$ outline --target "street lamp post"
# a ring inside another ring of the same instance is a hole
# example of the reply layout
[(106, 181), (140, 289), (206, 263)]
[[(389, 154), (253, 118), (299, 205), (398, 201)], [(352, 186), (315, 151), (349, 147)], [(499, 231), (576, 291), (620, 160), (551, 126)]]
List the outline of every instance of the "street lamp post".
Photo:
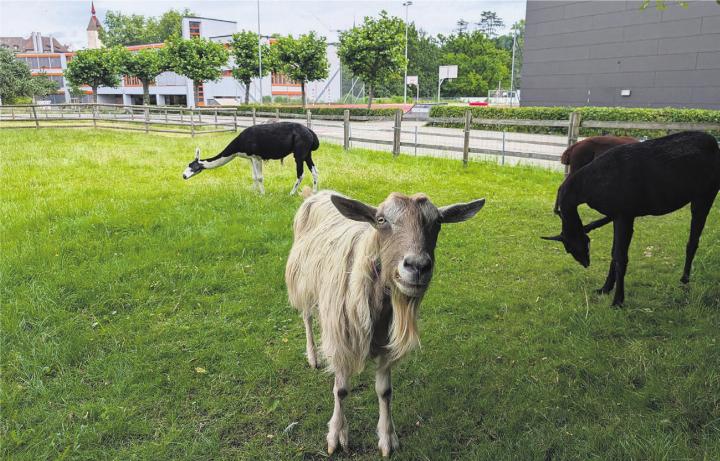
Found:
[(408, 60), (408, 13), (409, 7), (414, 3), (409, 0), (403, 3), (403, 7), (404, 5), (406, 10), (405, 21), (405, 59), (404, 80), (403, 84), (404, 90), (404, 105), (407, 101), (407, 82)]
[(516, 46), (517, 30), (514, 30), (513, 40), (512, 53), (511, 75), (510, 84), (510, 105), (512, 108), (513, 102), (514, 77), (515, 65), (515, 54)]
[(259, 80), (260, 98), (260, 102), (261, 106), (263, 102), (263, 98), (262, 79), (263, 79), (262, 72), (262, 38), (260, 30), (260, 0), (257, 0), (257, 23), (258, 45), (259, 67)]

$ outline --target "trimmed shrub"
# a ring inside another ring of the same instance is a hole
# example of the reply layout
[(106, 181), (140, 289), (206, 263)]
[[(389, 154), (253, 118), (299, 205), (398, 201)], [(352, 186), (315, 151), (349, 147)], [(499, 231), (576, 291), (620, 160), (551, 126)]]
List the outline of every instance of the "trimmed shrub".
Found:
[[(276, 108), (280, 113), (293, 114), (305, 114), (306, 109), (304, 109), (300, 106), (246, 105), (235, 106), (238, 111), (250, 111), (254, 108), (259, 112), (275, 112)], [(353, 108), (348, 109), (351, 116), (393, 117), (396, 109), (380, 108), (382, 109)], [(319, 107), (315, 108), (307, 108), (315, 115), (333, 115), (342, 116), (344, 112), (345, 108), (324, 107)]]
[[(489, 119), (559, 120), (568, 120), (571, 112), (575, 111), (581, 114), (582, 120), (607, 121), (672, 122), (720, 123), (720, 110), (662, 108), (658, 109), (646, 108), (600, 107), (526, 107), (508, 108), (486, 107), (436, 106), (431, 108), (430, 115), (434, 117), (463, 118), (466, 110), (470, 109), (474, 118)], [(585, 136), (601, 135), (611, 131), (615, 135), (620, 135), (656, 137), (667, 134), (667, 130), (613, 129), (581, 128), (580, 135)], [(518, 132), (552, 134), (566, 134), (567, 130), (559, 127), (505, 126), (506, 131)], [(479, 129), (498, 130), (498, 125), (487, 125), (473, 124), (473, 128)], [(463, 127), (462, 122), (443, 123), (431, 122), (436, 126), (442, 126)], [(720, 136), (720, 131), (712, 131), (713, 135)]]

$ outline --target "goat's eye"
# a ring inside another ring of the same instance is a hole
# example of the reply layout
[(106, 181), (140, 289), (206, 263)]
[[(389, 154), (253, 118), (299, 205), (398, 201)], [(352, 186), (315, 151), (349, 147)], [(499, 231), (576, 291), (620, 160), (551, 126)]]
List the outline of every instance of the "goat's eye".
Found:
[(382, 216), (378, 216), (376, 219), (377, 224), (382, 225), (384, 225), (386, 223), (386, 219)]

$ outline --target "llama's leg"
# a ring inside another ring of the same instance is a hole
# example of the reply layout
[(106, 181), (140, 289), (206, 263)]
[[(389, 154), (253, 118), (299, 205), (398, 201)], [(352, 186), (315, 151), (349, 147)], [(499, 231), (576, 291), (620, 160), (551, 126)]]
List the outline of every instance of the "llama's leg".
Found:
[(348, 449), (348, 425), (343, 410), (343, 404), (345, 399), (349, 393), (349, 377), (342, 372), (336, 372), (333, 390), (334, 400), (334, 409), (332, 417), (328, 424), (329, 431), (327, 435), (328, 449), (328, 454), (332, 455), (335, 452), (339, 445), (346, 450)]
[(308, 362), (311, 368), (317, 368), (317, 361), (315, 349), (315, 345), (313, 336), (312, 323), (312, 311), (310, 309), (303, 311), (303, 319), (305, 327), (306, 337), (306, 353)]
[(318, 172), (316, 167), (310, 155), (306, 158), (306, 163), (312, 175), (313, 181), (313, 192), (317, 192), (318, 188)]
[(599, 289), (597, 291), (598, 294), (608, 294), (613, 288), (615, 284), (616, 279), (615, 264), (614, 253), (615, 255), (615, 240), (613, 240), (613, 244), (611, 252), (611, 260), (607, 277), (605, 282), (603, 286)]
[(624, 282), (628, 261), (628, 251), (633, 235), (634, 217), (624, 218), (614, 220), (614, 239), (613, 243), (614, 249), (613, 259), (615, 264), (616, 286), (615, 293), (612, 306), (622, 306), (624, 302)]
[(262, 159), (258, 158), (254, 158), (255, 166), (256, 164), (257, 174), (257, 181), (260, 194), (263, 195), (265, 194), (265, 191), (263, 183), (264, 180), (263, 177), (262, 167), (263, 169)]
[(253, 184), (253, 188), (254, 190), (258, 189), (257, 171), (257, 167), (255, 158), (251, 158), (249, 159), (250, 161), (252, 170)]
[(378, 446), (383, 457), (389, 456), (391, 452), (399, 448), (399, 443), (397, 435), (396, 435), (391, 413), (392, 386), (391, 379), (391, 370), (385, 358), (382, 355), (379, 359), (376, 374), (375, 388), (379, 403), (379, 417), (377, 429), (377, 434), (379, 439)]
[(703, 231), (706, 221), (707, 216), (714, 200), (714, 194), (711, 200), (693, 201), (691, 204), (691, 213), (692, 213), (690, 234), (686, 249), (686, 259), (681, 282), (686, 284), (689, 282), (692, 263), (699, 244), (699, 240)]
[(295, 160), (296, 164), (296, 169), (297, 179), (290, 193), (290, 195), (295, 195), (299, 186), (302, 181), (303, 177), (303, 162), (296, 156)]

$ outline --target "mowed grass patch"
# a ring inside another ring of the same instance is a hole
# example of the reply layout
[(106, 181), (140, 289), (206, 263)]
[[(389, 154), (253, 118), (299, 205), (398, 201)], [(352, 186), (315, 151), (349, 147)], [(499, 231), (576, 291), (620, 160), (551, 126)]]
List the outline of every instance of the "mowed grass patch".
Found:
[[(295, 178), (293, 160), (265, 164), (265, 197), (253, 192), (250, 164), (242, 159), (184, 182), (180, 175), (199, 145), (205, 158), (223, 149), (233, 134), (208, 135), (194, 139), (110, 130), (4, 130), (1, 143), (2, 239), (2, 395), (1, 448), (4, 459), (314, 459), (324, 457), (326, 424), (332, 412), (332, 376), (308, 368), (304, 356), (304, 333), (300, 317), (288, 305), (283, 273), (292, 238), (291, 222), (302, 198), (287, 196)], [(401, 444), (395, 459), (719, 459), (720, 450), (720, 204), (714, 204), (697, 255), (690, 287), (679, 284), (690, 220), (688, 207), (672, 215), (639, 219), (631, 249), (625, 309), (610, 308), (610, 298), (594, 295), (606, 275), (612, 236), (611, 226), (593, 232), (592, 267), (583, 270), (560, 246), (537, 237), (559, 232), (560, 222), (551, 212), (561, 174), (539, 169), (453, 161), (356, 150), (325, 144), (314, 155), (322, 186), (376, 205), (391, 192), (426, 192), (438, 206), (485, 196), (487, 206), (470, 222), (444, 226), (438, 243), (435, 276), (420, 312), (422, 346), (394, 369), (394, 418)], [(372, 365), (353, 381), (347, 409), (352, 449), (337, 458), (376, 459), (377, 406)], [(583, 207), (585, 220), (598, 215)]]

